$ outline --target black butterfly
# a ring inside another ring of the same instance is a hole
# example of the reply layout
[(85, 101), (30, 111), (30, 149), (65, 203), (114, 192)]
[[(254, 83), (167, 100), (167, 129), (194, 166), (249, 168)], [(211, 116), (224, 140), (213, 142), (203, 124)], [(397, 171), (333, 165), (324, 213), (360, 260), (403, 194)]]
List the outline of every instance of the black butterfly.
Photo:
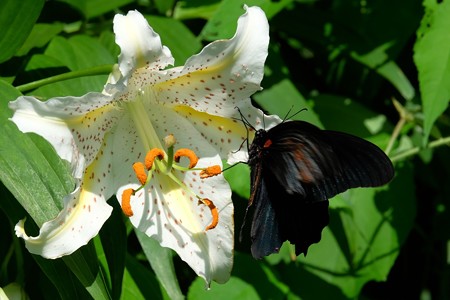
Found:
[(279, 251), (282, 244), (286, 240), (295, 245), (296, 255), (306, 254), (309, 246), (320, 241), (322, 229), (329, 223), (328, 208), (328, 199), (350, 188), (361, 187), (376, 187), (387, 183), (394, 177), (394, 169), (390, 160), (383, 151), (373, 144), (356, 136), (336, 131), (322, 130), (311, 124), (301, 121), (288, 121), (279, 124), (267, 131), (263, 129), (257, 130), (253, 141), (249, 148), (249, 157), (248, 164), (251, 169), (251, 193), (248, 206), (254, 208), (251, 230), (251, 250), (253, 257), (259, 258)]

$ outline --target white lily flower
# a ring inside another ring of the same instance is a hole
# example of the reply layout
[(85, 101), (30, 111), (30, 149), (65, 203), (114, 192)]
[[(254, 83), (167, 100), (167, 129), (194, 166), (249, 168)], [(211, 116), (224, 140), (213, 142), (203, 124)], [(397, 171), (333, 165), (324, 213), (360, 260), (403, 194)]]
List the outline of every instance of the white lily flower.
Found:
[[(199, 173), (190, 168), (182, 170), (171, 162), (173, 148), (188, 148), (200, 157), (196, 167), (200, 169), (215, 165), (221, 166), (221, 158), (227, 158), (230, 163), (246, 160), (246, 147), (240, 147), (248, 132), (238, 119), (237, 107), (249, 121), (256, 125), (262, 122), (262, 113), (251, 105), (249, 96), (260, 89), (269, 38), (267, 18), (259, 7), (246, 7), (246, 13), (239, 18), (237, 31), (233, 38), (214, 42), (208, 45), (198, 54), (187, 60), (184, 67), (164, 69), (175, 62), (168, 48), (162, 45), (160, 39), (138, 11), (130, 11), (126, 16), (116, 15), (114, 19), (116, 42), (121, 48), (118, 67), (111, 75), (102, 93), (89, 93), (81, 97), (61, 97), (42, 102), (33, 97), (23, 96), (9, 104), (14, 111), (12, 121), (24, 132), (33, 132), (42, 136), (52, 144), (60, 156), (72, 164), (74, 177), (79, 179), (80, 183), (74, 192), (64, 198), (64, 208), (56, 218), (43, 224), (38, 237), (31, 237), (26, 234), (21, 220), (16, 226), (16, 234), (24, 239), (29, 251), (47, 258), (55, 258), (70, 254), (85, 244), (96, 235), (113, 209), (105, 202), (115, 193), (134, 226), (159, 241), (162, 246), (172, 248), (206, 281), (226, 282), (231, 273), (234, 237), (233, 210), (229, 185), (221, 175), (205, 179), (199, 177)], [(149, 151), (156, 148), (160, 151), (152, 166), (135, 173), (132, 164), (143, 160)], [(172, 133), (177, 143), (164, 146), (163, 138)]]

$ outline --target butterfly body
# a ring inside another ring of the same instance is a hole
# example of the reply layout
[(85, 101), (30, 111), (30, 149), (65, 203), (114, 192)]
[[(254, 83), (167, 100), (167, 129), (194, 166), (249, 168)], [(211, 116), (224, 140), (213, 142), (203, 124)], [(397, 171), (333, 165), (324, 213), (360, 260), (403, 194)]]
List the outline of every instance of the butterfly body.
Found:
[(262, 129), (258, 130), (250, 147), (248, 164), (251, 170), (251, 193), (248, 205), (254, 210), (251, 230), (252, 254), (256, 259), (278, 251), (284, 241), (288, 240), (296, 246), (296, 254), (306, 254), (309, 246), (320, 241), (323, 228), (328, 224), (328, 199), (350, 188), (359, 187), (373, 187), (382, 185), (390, 181), (394, 174), (394, 169), (388, 157), (378, 147), (363, 139), (337, 131), (322, 130), (311, 124), (301, 121), (288, 121), (280, 124), (267, 131)]

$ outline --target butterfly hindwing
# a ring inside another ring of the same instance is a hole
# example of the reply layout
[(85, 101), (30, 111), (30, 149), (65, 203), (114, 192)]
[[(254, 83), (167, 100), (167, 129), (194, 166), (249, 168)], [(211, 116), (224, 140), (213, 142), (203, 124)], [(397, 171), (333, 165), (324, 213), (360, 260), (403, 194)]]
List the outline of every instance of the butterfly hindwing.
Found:
[[(306, 253), (309, 246), (320, 241), (323, 228), (328, 224), (328, 201), (312, 202), (299, 201), (298, 195), (285, 193), (283, 186), (279, 185), (277, 180), (269, 174), (261, 176), (261, 181), (258, 187), (258, 193), (255, 195), (253, 221), (252, 220), (251, 236), (252, 244), (251, 249), (253, 257), (260, 258), (279, 251), (284, 241), (289, 240), (291, 243), (296, 245), (296, 254)], [(275, 199), (278, 201), (271, 201)]]

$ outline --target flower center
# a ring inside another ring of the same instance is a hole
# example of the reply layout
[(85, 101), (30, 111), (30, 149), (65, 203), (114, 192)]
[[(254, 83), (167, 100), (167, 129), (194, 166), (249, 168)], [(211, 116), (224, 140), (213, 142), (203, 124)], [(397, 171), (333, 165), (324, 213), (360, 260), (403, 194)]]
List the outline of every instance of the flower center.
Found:
[[(152, 177), (153, 172), (157, 169), (168, 177), (183, 190), (197, 198), (199, 205), (204, 204), (210, 209), (212, 216), (212, 222), (206, 227), (206, 231), (217, 227), (219, 217), (217, 208), (210, 199), (200, 197), (178, 178), (171, 170), (174, 169), (185, 171), (195, 171), (200, 170), (200, 177), (203, 178), (214, 176), (220, 174), (221, 170), (220, 166), (213, 166), (206, 168), (194, 168), (199, 160), (196, 154), (192, 150), (185, 148), (178, 149), (174, 154), (174, 149), (175, 139), (172, 134), (164, 138), (167, 149), (167, 154), (161, 148), (154, 148), (149, 151), (146, 156), (144, 162), (134, 162), (133, 169), (141, 186), (136, 189), (129, 188), (123, 191), (122, 196), (122, 209), (125, 215), (130, 217), (134, 214), (131, 205), (131, 199), (138, 191), (142, 189), (148, 184)], [(186, 168), (178, 164), (182, 156), (189, 160), (189, 164)]]

